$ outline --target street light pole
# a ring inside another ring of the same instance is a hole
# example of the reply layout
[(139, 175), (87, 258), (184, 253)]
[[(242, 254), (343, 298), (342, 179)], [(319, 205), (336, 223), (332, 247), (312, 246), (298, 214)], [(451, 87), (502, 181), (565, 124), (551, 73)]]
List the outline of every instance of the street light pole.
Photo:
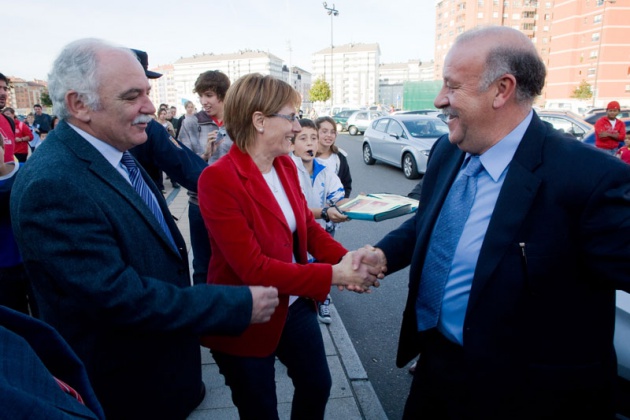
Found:
[(602, 45), (603, 34), (605, 18), (606, 7), (608, 3), (614, 4), (617, 0), (604, 0), (604, 5), (601, 22), (598, 50), (595, 75), (593, 96), (592, 107), (595, 107), (596, 100), (599, 93), (598, 83), (600, 68), (601, 47)]
[[(327, 14), (331, 16), (331, 60), (330, 64), (331, 70), (331, 81), (330, 85), (331, 101), (331, 111), (332, 113), (333, 101), (333, 91), (334, 71), (333, 48), (334, 50), (333, 39), (333, 17), (338, 16), (339, 12), (335, 7), (334, 3), (331, 8), (328, 7), (326, 2), (323, 2), (323, 6), (327, 12)], [(325, 67), (324, 69), (324, 80), (325, 78)]]

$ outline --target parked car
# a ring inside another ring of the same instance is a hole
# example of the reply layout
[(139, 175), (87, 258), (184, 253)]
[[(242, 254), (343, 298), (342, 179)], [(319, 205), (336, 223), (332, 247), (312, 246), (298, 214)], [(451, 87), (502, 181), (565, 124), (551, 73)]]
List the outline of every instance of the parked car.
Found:
[[(595, 147), (595, 135), (594, 128), (593, 128), (586, 133), (581, 140), (585, 143)], [(626, 127), (626, 136), (630, 136), (630, 118), (621, 118), (624, 123)], [(621, 139), (620, 143), (620, 147), (623, 146), (623, 139)]]
[(441, 110), (431, 109), (422, 109), (422, 110), (400, 111), (393, 113), (396, 114), (413, 114), (424, 115), (435, 116), (439, 118), (443, 121), (446, 122), (446, 116)]
[(593, 126), (585, 121), (578, 115), (570, 111), (541, 110), (537, 112), (538, 116), (544, 121), (548, 122), (555, 128), (573, 136), (578, 139), (581, 140), (587, 132), (593, 128)]
[[(584, 121), (588, 122), (590, 124), (594, 125), (601, 117), (606, 116), (606, 108), (594, 108), (586, 113), (584, 117)], [(618, 114), (617, 118), (630, 118), (630, 108), (622, 108)]]
[(336, 124), (336, 128), (337, 132), (339, 132), (346, 131), (348, 128), (347, 121), (350, 116), (355, 112), (359, 110), (356, 109), (353, 109), (349, 110), (345, 110), (338, 113), (332, 117), (335, 120)]
[(360, 110), (355, 112), (347, 119), (347, 126), (349, 134), (353, 136), (365, 132), (371, 122), (380, 117), (386, 115), (384, 112), (373, 110)]
[(427, 159), (433, 143), (441, 136), (448, 133), (448, 126), (438, 117), (413, 114), (399, 114), (377, 118), (365, 132), (363, 146), (363, 160), (366, 165), (373, 165), (377, 160), (403, 169), (404, 176), (410, 179), (417, 178), (426, 171)]

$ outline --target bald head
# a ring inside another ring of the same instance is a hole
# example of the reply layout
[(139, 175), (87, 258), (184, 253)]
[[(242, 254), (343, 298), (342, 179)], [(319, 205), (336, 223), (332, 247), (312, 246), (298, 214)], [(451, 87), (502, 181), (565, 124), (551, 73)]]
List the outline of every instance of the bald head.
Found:
[(512, 74), (516, 80), (516, 101), (522, 104), (531, 105), (537, 96), (542, 93), (546, 76), (545, 65), (538, 54), (534, 45), (529, 38), (517, 30), (508, 27), (496, 26), (490, 26), (470, 30), (460, 35), (456, 40), (452, 50), (468, 48), (473, 48), (478, 56), (485, 56), (485, 68), (480, 80), (480, 90), (486, 90), (495, 80), (506, 74)]

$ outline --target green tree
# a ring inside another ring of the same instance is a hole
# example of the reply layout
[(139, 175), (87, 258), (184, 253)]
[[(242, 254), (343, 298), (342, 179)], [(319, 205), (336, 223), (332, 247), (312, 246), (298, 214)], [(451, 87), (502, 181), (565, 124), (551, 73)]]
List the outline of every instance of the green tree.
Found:
[(313, 84), (309, 92), (309, 96), (312, 102), (324, 102), (331, 98), (331, 92), (329, 84), (322, 78), (318, 78)]
[(591, 90), (591, 85), (584, 80), (583, 79), (579, 86), (575, 88), (571, 96), (573, 98), (585, 100), (586, 99), (591, 99), (593, 95), (592, 88)]
[(47, 90), (43, 90), (40, 96), (42, 106), (49, 107), (53, 106), (52, 101)]

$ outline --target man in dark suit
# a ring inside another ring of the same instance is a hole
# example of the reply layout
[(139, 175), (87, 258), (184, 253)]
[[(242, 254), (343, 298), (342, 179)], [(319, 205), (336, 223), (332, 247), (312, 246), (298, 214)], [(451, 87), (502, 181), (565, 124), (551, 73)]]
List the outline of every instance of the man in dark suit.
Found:
[(51, 327), (36, 319), (5, 307), (0, 305), (0, 389), (0, 404), (3, 418), (90, 419), (105, 419), (104, 414), (91, 386), (83, 364), (61, 336)]
[(615, 310), (615, 288), (630, 291), (630, 171), (622, 162), (560, 134), (538, 118), (531, 105), (544, 86), (545, 68), (529, 38), (508, 27), (490, 27), (463, 33), (448, 52), (443, 69), (444, 84), (434, 103), (448, 116), (449, 135), (438, 139), (431, 153), (417, 214), (372, 247), (365, 247), (363, 258), (385, 263), (390, 273), (411, 265), (408, 298), (403, 317), (397, 360), (399, 368), (421, 353), (405, 409), (405, 419), (607, 419), (614, 418), (613, 402), (616, 362), (613, 341)]
[(11, 214), (16, 237), (42, 318), (61, 333), (85, 364), (92, 384), (108, 418), (185, 418), (204, 397), (198, 336), (202, 334), (240, 334), (250, 323), (267, 322), (279, 302), (275, 288), (199, 286), (191, 288), (185, 242), (168, 212), (166, 202), (146, 173), (137, 166), (127, 150), (146, 141), (146, 127), (155, 109), (149, 98), (150, 85), (139, 62), (130, 50), (92, 39), (85, 39), (68, 44), (56, 60), (49, 78), (49, 90), (56, 112), (62, 121), (18, 174), (11, 194)]

